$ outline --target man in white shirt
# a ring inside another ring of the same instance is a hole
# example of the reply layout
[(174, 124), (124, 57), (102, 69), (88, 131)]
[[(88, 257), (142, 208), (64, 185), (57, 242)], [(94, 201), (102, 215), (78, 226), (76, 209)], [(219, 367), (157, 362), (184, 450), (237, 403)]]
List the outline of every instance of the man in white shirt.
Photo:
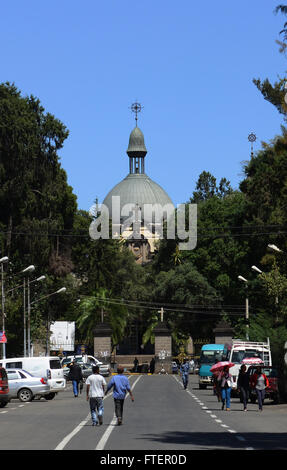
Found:
[(104, 378), (99, 373), (99, 366), (92, 366), (93, 374), (88, 377), (86, 381), (86, 389), (87, 399), (90, 403), (91, 416), (93, 425), (95, 427), (98, 423), (98, 419), (100, 425), (103, 424), (103, 414), (104, 410), (103, 403), (103, 399), (105, 391), (106, 382)]

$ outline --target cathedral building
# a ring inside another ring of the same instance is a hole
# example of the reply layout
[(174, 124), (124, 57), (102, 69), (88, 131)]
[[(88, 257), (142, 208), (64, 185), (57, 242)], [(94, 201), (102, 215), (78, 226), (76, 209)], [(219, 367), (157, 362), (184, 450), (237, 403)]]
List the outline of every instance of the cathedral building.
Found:
[[(111, 217), (114, 207), (113, 202), (118, 196), (121, 226), (125, 229), (121, 232), (128, 246), (133, 253), (138, 264), (145, 264), (151, 260), (156, 250), (156, 242), (159, 238), (159, 231), (157, 225), (158, 218), (155, 213), (159, 208), (175, 208), (170, 198), (163, 188), (149, 177), (146, 173), (146, 162), (145, 162), (147, 151), (144, 139), (144, 135), (137, 125), (137, 114), (136, 117), (136, 126), (130, 134), (128, 148), (126, 152), (128, 156), (129, 160), (128, 164), (129, 172), (125, 178), (113, 187), (104, 199), (103, 203), (108, 209)], [(127, 225), (127, 220), (131, 220), (131, 213), (133, 213), (135, 223), (132, 227)], [(163, 214), (163, 221), (167, 218), (166, 210)]]

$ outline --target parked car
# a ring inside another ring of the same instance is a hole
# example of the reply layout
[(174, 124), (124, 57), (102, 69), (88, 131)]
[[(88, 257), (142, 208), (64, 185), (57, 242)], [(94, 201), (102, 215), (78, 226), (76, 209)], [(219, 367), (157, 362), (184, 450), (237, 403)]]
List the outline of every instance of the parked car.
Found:
[[(74, 356), (68, 356), (62, 359), (61, 364), (64, 371), (64, 375), (66, 379), (67, 379), (69, 372), (69, 370), (68, 365), (74, 360), (82, 367), (83, 371), (83, 375), (88, 374), (89, 376), (92, 372), (92, 365), (99, 365), (100, 370), (100, 374), (104, 376), (109, 376), (110, 374), (110, 365), (108, 364), (104, 364), (94, 357), (89, 355), (78, 355)], [(87, 370), (85, 373), (84, 367), (85, 365), (85, 368), (90, 370), (90, 371), (89, 375)]]
[[(276, 368), (272, 366), (262, 366), (261, 369), (262, 369), (262, 373), (264, 373), (268, 379), (269, 383), (269, 385), (265, 390), (265, 398), (268, 398), (272, 400), (276, 403), (278, 403), (280, 398), (279, 396), (278, 377), (278, 373)], [(257, 398), (256, 391), (255, 389), (251, 389), (250, 394), (250, 399), (252, 403), (255, 403)], [(248, 370), (249, 377), (250, 377), (254, 374), (256, 370), (256, 366), (250, 366)]]
[(46, 378), (50, 387), (50, 399), (54, 398), (57, 392), (65, 391), (66, 383), (60, 361), (58, 357), (54, 356), (50, 357), (46, 356), (42, 356), (36, 357), (20, 357), (4, 359), (0, 359), (0, 366), (6, 367), (6, 371), (10, 370), (21, 369), (29, 372), (32, 376), (42, 378)]
[(17, 398), (23, 402), (28, 402), (32, 400), (37, 397), (43, 397), (50, 400), (50, 387), (47, 381), (47, 378), (42, 377), (42, 378), (33, 376), (28, 372), (22, 369), (8, 369), (7, 372), (9, 388), (9, 392), (10, 398)]
[(5, 368), (1, 367), (0, 368), (0, 408), (1, 408), (5, 407), (10, 400), (9, 391), (9, 387), (7, 375)]

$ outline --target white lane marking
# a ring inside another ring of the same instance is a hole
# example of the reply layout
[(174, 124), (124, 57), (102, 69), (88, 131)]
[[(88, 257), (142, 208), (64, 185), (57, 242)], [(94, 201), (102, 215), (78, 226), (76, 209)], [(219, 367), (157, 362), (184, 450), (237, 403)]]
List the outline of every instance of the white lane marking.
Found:
[(7, 410), (5, 411), (1, 411), (0, 413), (3, 414), (7, 413), (9, 411)]
[[(216, 419), (217, 417), (216, 415), (210, 414), (210, 418), (211, 416), (215, 421), (216, 422), (220, 424), (220, 426), (224, 428), (229, 432), (237, 435), (235, 436), (239, 441), (246, 442), (246, 439), (243, 437), (237, 434), (237, 431), (230, 429), (228, 425), (222, 424), (220, 423), (224, 423), (220, 419)], [(206, 413), (213, 413), (207, 409), (209, 408), (205, 406), (204, 405), (203, 407), (204, 403), (202, 403), (200, 399), (196, 397), (193, 393), (188, 390), (187, 391), (201, 407)], [(254, 448), (250, 447), (248, 447), (244, 450), (254, 450)], [(174, 376), (175, 380), (180, 384), (182, 383)]]
[[(110, 424), (100, 440), (97, 445), (95, 449), (96, 450), (104, 450), (106, 444), (112, 432), (117, 421), (116, 417), (114, 416)], [(131, 388), (131, 390), (133, 390), (136, 384), (142, 376), (139, 376), (134, 383)]]
[[(81, 430), (83, 426), (85, 426), (90, 419), (90, 412), (87, 417), (70, 433), (59, 443), (55, 449), (56, 450), (63, 450), (70, 440)], [(109, 397), (112, 393), (111, 391), (109, 394), (104, 397), (104, 400)]]
[[(211, 414), (213, 412), (209, 410), (207, 406), (206, 407), (198, 397), (188, 390), (187, 391), (198, 404), (200, 405), (202, 410), (209, 414), (211, 418), (213, 418), (215, 422), (220, 424), (221, 427), (225, 429), (232, 434), (237, 434), (237, 431), (234, 431), (234, 429), (230, 429), (226, 424), (222, 424), (222, 420), (221, 419), (217, 419), (217, 415)], [(245, 438), (239, 435), (234, 436), (240, 441), (245, 442), (247, 442)], [(249, 447), (245, 450), (255, 450), (251, 447)], [(180, 383), (178, 379), (174, 377), (177, 382)]]
[(63, 450), (64, 448), (67, 444), (82, 428), (88, 421), (90, 417), (90, 413), (86, 418), (86, 419), (81, 422), (76, 428), (61, 441), (55, 449), (56, 450)]

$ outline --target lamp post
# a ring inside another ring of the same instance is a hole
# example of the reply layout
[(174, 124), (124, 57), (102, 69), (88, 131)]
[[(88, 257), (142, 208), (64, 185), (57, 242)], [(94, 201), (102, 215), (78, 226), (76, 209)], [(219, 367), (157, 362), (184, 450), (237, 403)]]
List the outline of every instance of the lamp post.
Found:
[(27, 346), (26, 343), (26, 325), (25, 304), (25, 277), (24, 280), (24, 357), (26, 357), (27, 351), (27, 347), (28, 345), (28, 355), (30, 358), (31, 352), (31, 312), (30, 291), (30, 285), (35, 282), (39, 282), (47, 278), (43, 275), (31, 281), (29, 279), (29, 275), (28, 278), (28, 329), (28, 344)]
[(245, 310), (246, 328), (246, 340), (249, 341), (249, 307), (248, 290), (248, 281), (243, 276), (239, 275), (238, 278), (241, 281), (245, 283), (246, 289), (246, 295)]
[[(21, 272), (26, 275), (27, 273), (27, 347), (28, 357), (30, 357), (31, 351), (30, 325), (31, 319), (31, 312), (30, 291), (30, 273), (34, 271), (35, 270), (35, 266), (34, 265), (30, 265)], [(25, 345), (26, 347), (26, 324), (25, 303), (25, 280), (24, 282), (24, 356), (26, 356)]]
[[(37, 299), (30, 303), (30, 307), (34, 304), (46, 299), (47, 298), (60, 293), (66, 292), (66, 287), (63, 287), (52, 293), (38, 299)], [(47, 321), (47, 326), (46, 345), (46, 356), (48, 356), (49, 348), (49, 323), (50, 325), (49, 318), (49, 314), (48, 312)]]
[[(2, 311), (2, 324), (3, 336), (5, 333), (5, 316), (6, 318), (5, 311), (5, 302), (4, 283), (4, 262), (8, 262), (9, 258), (6, 256), (0, 259), (1, 269), (1, 291)], [(2, 349), (2, 356), (4, 360), (6, 357), (6, 345), (3, 338)]]
[[(27, 342), (26, 335), (27, 337), (26, 326), (26, 279), (24, 276), (23, 284), (21, 284), (7, 291), (7, 293), (13, 292), (15, 290), (21, 287), (23, 287), (23, 327), (24, 331), (23, 348), (23, 354), (25, 358), (27, 354)], [(35, 282), (39, 282), (45, 279), (47, 277), (44, 275), (41, 276), (31, 281), (29, 281), (29, 285), (30, 285)], [(24, 273), (30, 272), (34, 271), (33, 270), (31, 266), (28, 267), (21, 271), (21, 273), (26, 272)]]

